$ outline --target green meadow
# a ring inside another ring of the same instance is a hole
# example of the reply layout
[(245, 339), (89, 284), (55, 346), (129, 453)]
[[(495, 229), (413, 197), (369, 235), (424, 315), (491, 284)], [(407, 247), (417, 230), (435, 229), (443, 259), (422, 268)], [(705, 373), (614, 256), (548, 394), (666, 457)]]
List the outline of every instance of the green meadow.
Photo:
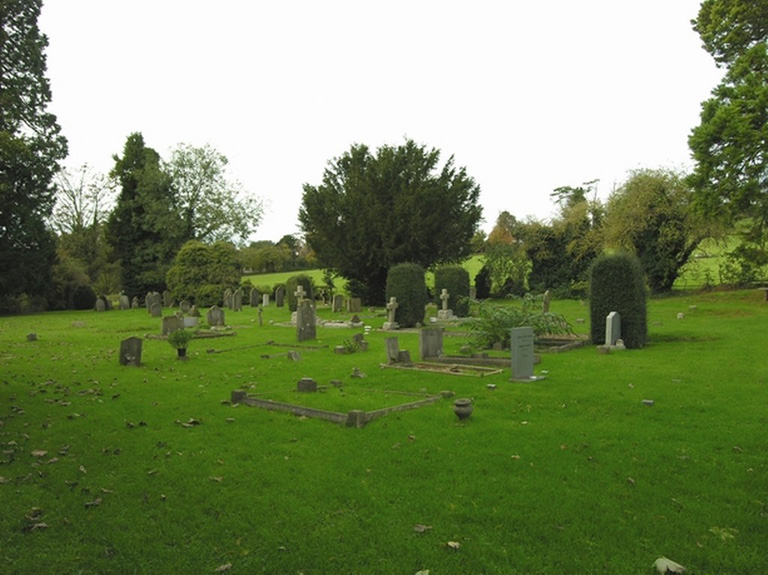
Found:
[[(373, 327), (368, 350), (338, 356), (333, 351), (361, 330), (320, 327), (311, 347), (298, 347), (287, 308), (266, 307), (261, 327), (255, 308), (226, 314), (234, 336), (192, 340), (186, 362), (164, 340), (144, 339), (141, 368), (117, 365), (121, 339), (160, 333), (160, 321), (144, 311), (62, 312), (0, 318), (0, 573), (140, 573), (465, 574), (653, 573), (653, 560), (665, 555), (699, 574), (755, 574), (768, 572), (768, 362), (768, 306), (761, 291), (751, 290), (686, 294), (649, 301), (649, 345), (641, 350), (599, 354), (593, 345), (558, 354), (544, 354), (535, 371), (548, 377), (537, 383), (509, 383), (509, 371), (483, 378), (380, 368), (386, 357), (382, 310), (364, 310), (360, 318)], [(228, 402), (236, 388), (267, 398), (342, 411), (383, 407), (400, 402), (399, 391), (436, 394), (445, 389), (474, 400), (473, 417), (459, 423), (450, 400), (380, 418), (359, 429)], [(554, 301), (551, 310), (564, 314), (579, 332), (587, 333), (588, 308), (576, 301)], [(398, 333), (400, 347), (418, 359), (418, 333)], [(448, 331), (445, 352), (454, 355), (467, 341), (462, 331)], [(299, 378), (313, 377), (323, 389), (312, 396), (294, 391)], [(292, 348), (301, 354), (298, 362), (287, 357)], [(328, 319), (334, 316), (326, 307), (318, 315)], [(349, 377), (357, 367), (366, 377)]]

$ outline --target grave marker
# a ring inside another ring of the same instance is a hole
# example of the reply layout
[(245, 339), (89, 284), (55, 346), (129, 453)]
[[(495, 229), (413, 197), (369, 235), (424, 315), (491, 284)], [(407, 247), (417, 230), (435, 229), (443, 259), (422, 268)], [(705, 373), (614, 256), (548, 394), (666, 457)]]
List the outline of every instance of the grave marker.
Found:
[(119, 365), (125, 365), (139, 367), (141, 363), (142, 347), (142, 340), (137, 337), (131, 337), (121, 341), (119, 359)]
[(534, 356), (534, 335), (533, 328), (529, 327), (520, 327), (511, 329), (511, 368), (512, 376), (510, 381), (534, 381), (544, 379), (544, 376), (533, 376)]
[(309, 300), (302, 300), (297, 309), (297, 319), (296, 323), (297, 335), (297, 339), (299, 342), (316, 339), (316, 317), (314, 308)]
[(422, 360), (437, 358), (441, 357), (443, 354), (443, 329), (422, 329), (419, 334), (419, 352)]
[(206, 320), (209, 326), (213, 327), (225, 325), (225, 317), (224, 310), (215, 305), (208, 310), (206, 317)]
[(283, 286), (279, 286), (275, 292), (275, 299), (277, 307), (284, 307), (285, 303), (285, 289)]
[(606, 333), (605, 346), (610, 347), (616, 346), (619, 339), (621, 339), (621, 322), (620, 313), (613, 311), (606, 316)]
[(250, 291), (249, 298), (249, 302), (251, 307), (257, 307), (259, 304), (259, 296), (260, 294), (257, 288), (252, 288)]
[(343, 307), (343, 297), (341, 294), (337, 294), (333, 296), (332, 305), (332, 312), (341, 312)]
[(396, 315), (396, 311), (399, 306), (397, 302), (396, 297), (390, 297), (389, 303), (386, 305), (387, 313), (387, 321), (383, 324), (382, 329), (387, 330), (395, 330), (399, 328), (399, 326), (395, 320)]
[(241, 288), (237, 288), (234, 292), (232, 296), (232, 307), (233, 311), (242, 311), (242, 306), (243, 292)]
[(170, 316), (166, 316), (162, 318), (162, 334), (167, 335), (184, 327), (183, 319), (175, 315)]
[(169, 308), (173, 306), (173, 300), (171, 292), (167, 290), (164, 290), (162, 294), (162, 303), (163, 307), (165, 307)]

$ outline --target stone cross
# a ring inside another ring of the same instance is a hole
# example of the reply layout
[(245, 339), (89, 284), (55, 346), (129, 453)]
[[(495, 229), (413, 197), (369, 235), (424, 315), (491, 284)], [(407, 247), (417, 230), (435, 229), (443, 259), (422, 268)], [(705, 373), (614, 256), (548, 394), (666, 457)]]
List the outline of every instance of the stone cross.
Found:
[(447, 289), (443, 288), (440, 296), (439, 297), (442, 301), (442, 307), (443, 311), (448, 309), (448, 305), (449, 295)]
[(303, 301), (306, 294), (302, 285), (298, 285), (296, 292), (293, 294), (296, 296), (297, 300), (297, 304), (299, 304)]
[(388, 314), (387, 321), (391, 323), (395, 323), (395, 314), (396, 310), (399, 306), (396, 300), (396, 297), (391, 297), (389, 302), (386, 306), (387, 312)]

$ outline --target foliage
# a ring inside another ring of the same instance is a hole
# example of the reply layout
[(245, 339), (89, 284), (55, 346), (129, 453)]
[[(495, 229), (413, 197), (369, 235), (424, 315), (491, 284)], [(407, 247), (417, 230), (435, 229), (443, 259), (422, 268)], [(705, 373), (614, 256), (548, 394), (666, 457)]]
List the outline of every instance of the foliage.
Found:
[(732, 226), (739, 221), (750, 224), (742, 232), (743, 249), (732, 254), (735, 259), (755, 257), (754, 261), (746, 260), (737, 266), (746, 269), (756, 269), (768, 256), (768, 142), (765, 131), (768, 120), (768, 50), (766, 40), (768, 1), (748, 2), (741, 0), (706, 0), (702, 5), (694, 27), (700, 34), (706, 48), (720, 64), (728, 68), (721, 83), (714, 89), (710, 98), (702, 103), (700, 123), (689, 136), (689, 146), (696, 164), (689, 181), (694, 189), (696, 205), (707, 218), (720, 220)]
[(476, 298), (481, 299), (488, 299), (491, 295), (492, 282), (488, 266), (484, 264), (475, 277)]
[(305, 299), (314, 300), (315, 295), (314, 282), (312, 278), (307, 275), (301, 274), (299, 275), (290, 277), (286, 282), (286, 291), (285, 296), (290, 312), (297, 311), (298, 305), (297, 297), (295, 294), (299, 285), (301, 285), (305, 294)]
[(442, 168), (438, 169), (440, 153), (407, 140), (403, 146), (381, 146), (374, 155), (365, 145), (353, 145), (349, 151), (329, 163), (320, 186), (305, 184), (299, 218), (308, 244), (315, 252), (319, 266), (329, 269), (348, 279), (351, 292), (371, 304), (383, 304), (388, 270), (394, 265), (405, 262), (414, 262), (425, 268), (438, 264), (458, 261), (470, 254), (470, 243), (481, 217), (481, 208), (478, 204), (480, 188), (463, 168), (456, 168), (451, 157)]
[(177, 329), (168, 334), (167, 339), (168, 343), (175, 349), (187, 349), (189, 342), (193, 339), (194, 335), (192, 331), (184, 329)]
[(97, 298), (96, 294), (91, 286), (87, 285), (79, 285), (74, 288), (72, 299), (72, 309), (77, 310), (86, 310), (93, 309)]
[(135, 296), (143, 297), (146, 292), (161, 291), (165, 288), (165, 275), (176, 253), (183, 243), (183, 231), (182, 222), (173, 206), (173, 197), (168, 176), (161, 170), (159, 155), (153, 149), (146, 147), (141, 133), (133, 133), (126, 139), (122, 157), (114, 156), (115, 165), (111, 173), (121, 187), (115, 208), (109, 216), (107, 224), (107, 238), (121, 267), (121, 280), (123, 291), (131, 298)]
[(447, 289), (449, 295), (448, 304), (448, 308), (452, 310), (456, 316), (463, 317), (469, 315), (469, 293), (470, 283), (468, 271), (463, 267), (459, 265), (439, 266), (434, 273), (435, 301), (440, 309), (442, 302), (440, 296), (442, 289)]
[(492, 284), (491, 294), (497, 297), (503, 297), (507, 295), (522, 295), (528, 290), (528, 278), (532, 265), (526, 254), (523, 244), (519, 242), (509, 244), (500, 243), (495, 245), (488, 242), (484, 256), (485, 262), (484, 266), (488, 271)]
[(411, 263), (404, 263), (393, 266), (389, 271), (386, 283), (386, 297), (388, 303), (391, 297), (395, 297), (398, 305), (395, 312), (395, 321), (402, 327), (412, 327), (424, 321), (425, 307), (428, 300), (424, 268), (417, 264)]
[(236, 289), (240, 283), (241, 268), (237, 252), (233, 245), (225, 242), (218, 242), (212, 245), (208, 245), (196, 240), (191, 240), (183, 245), (167, 273), (166, 281), (173, 298), (179, 301), (186, 299), (201, 307), (221, 304), (222, 294), (227, 288)]
[(163, 171), (168, 174), (171, 182), (174, 209), (182, 215), (185, 240), (195, 239), (207, 243), (222, 241), (243, 242), (255, 230), (263, 214), (263, 202), (247, 194), (240, 182), (230, 180), (227, 173), (228, 158), (207, 144), (203, 148), (181, 143), (172, 150), (170, 160), (162, 164)]
[(499, 305), (492, 302), (482, 302), (473, 307), (473, 315), (466, 324), (474, 346), (481, 349), (489, 349), (498, 343), (505, 349), (509, 347), (511, 338), (511, 329), (518, 327), (532, 327), (536, 336), (551, 334), (573, 334), (572, 328), (563, 315), (552, 312), (542, 312), (543, 296), (528, 294), (521, 298), (512, 298), (519, 305)]
[(606, 244), (609, 249), (629, 251), (637, 255), (643, 267), (650, 287), (654, 293), (669, 291), (693, 252), (707, 233), (691, 209), (691, 193), (683, 175), (669, 170), (652, 170), (644, 169), (631, 171), (628, 179), (609, 196), (605, 221), (605, 232)]
[(88, 309), (93, 307), (94, 301), (85, 307), (75, 307), (75, 296), (81, 288), (86, 287), (90, 289), (91, 283), (86, 270), (81, 262), (62, 254), (52, 269), (52, 284), (53, 288), (48, 299), (49, 309)]
[(34, 298), (47, 294), (50, 286), (51, 270), (56, 258), (54, 238), (45, 225), (54, 205), (52, 179), (59, 167), (58, 162), (67, 155), (67, 141), (61, 134), (55, 116), (46, 110), (52, 99), (46, 72), (46, 56), (47, 38), (39, 31), (38, 22), (42, 0), (16, 0), (3, 3), (0, 9), (0, 267), (0, 311), (12, 311), (20, 306), (22, 293)]
[(589, 290), (591, 329), (592, 343), (601, 344), (605, 341), (606, 329), (605, 324), (607, 315), (613, 311), (619, 312), (621, 321), (621, 338), (628, 349), (641, 348), (645, 345), (648, 331), (647, 326), (646, 288), (642, 265), (636, 255), (624, 253), (604, 254), (597, 258), (590, 269)]

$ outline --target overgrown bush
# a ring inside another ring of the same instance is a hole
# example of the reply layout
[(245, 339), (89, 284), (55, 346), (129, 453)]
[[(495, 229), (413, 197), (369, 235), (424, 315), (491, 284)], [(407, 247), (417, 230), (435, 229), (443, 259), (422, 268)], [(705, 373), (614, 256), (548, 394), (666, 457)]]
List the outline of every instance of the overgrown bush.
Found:
[(476, 305), (473, 310), (474, 316), (465, 324), (469, 331), (472, 345), (480, 349), (487, 349), (498, 343), (505, 349), (510, 346), (511, 334), (511, 329), (518, 327), (529, 327), (533, 328), (535, 336), (550, 334), (573, 334), (572, 328), (563, 315), (551, 312), (542, 312), (542, 296), (527, 295), (521, 298), (514, 298), (520, 305), (496, 305), (489, 302), (483, 302)]
[(93, 289), (87, 285), (80, 285), (75, 288), (72, 295), (72, 307), (76, 310), (84, 310), (93, 309), (96, 301), (97, 297)]
[(166, 275), (166, 283), (175, 300), (180, 301), (185, 299), (194, 302), (198, 307), (219, 304), (222, 300), (224, 291), (228, 288), (235, 290), (240, 284), (241, 270), (237, 253), (233, 246), (224, 242), (218, 242), (210, 246), (196, 240), (192, 240), (184, 244), (174, 260), (173, 264)]
[(601, 344), (605, 341), (606, 330), (605, 328), (606, 316), (614, 310), (620, 314), (621, 326), (621, 336), (627, 348), (640, 348), (645, 345), (647, 337), (647, 309), (646, 305), (647, 291), (642, 265), (636, 256), (627, 253), (603, 254), (597, 258), (590, 269), (589, 278), (589, 293), (592, 343)]
[(314, 283), (312, 278), (306, 275), (302, 274), (301, 275), (293, 276), (286, 281), (285, 288), (286, 289), (285, 298), (290, 311), (297, 311), (297, 298), (295, 294), (299, 285), (303, 286), (306, 298), (312, 300), (314, 299)]
[(426, 305), (428, 300), (424, 268), (417, 264), (404, 263), (393, 266), (388, 272), (386, 284), (386, 298), (388, 303), (391, 297), (395, 297), (398, 304), (395, 314), (395, 321), (402, 327), (412, 327), (423, 321)]
[(490, 275), (490, 271), (486, 265), (483, 265), (482, 267), (476, 275), (475, 280), (476, 295), (477, 299), (487, 299), (490, 297), (492, 284)]
[(456, 265), (438, 267), (434, 273), (435, 283), (435, 301), (440, 309), (443, 301), (439, 299), (443, 288), (449, 293), (448, 306), (457, 316), (464, 317), (469, 314), (469, 289), (470, 285), (469, 274), (462, 266)]

